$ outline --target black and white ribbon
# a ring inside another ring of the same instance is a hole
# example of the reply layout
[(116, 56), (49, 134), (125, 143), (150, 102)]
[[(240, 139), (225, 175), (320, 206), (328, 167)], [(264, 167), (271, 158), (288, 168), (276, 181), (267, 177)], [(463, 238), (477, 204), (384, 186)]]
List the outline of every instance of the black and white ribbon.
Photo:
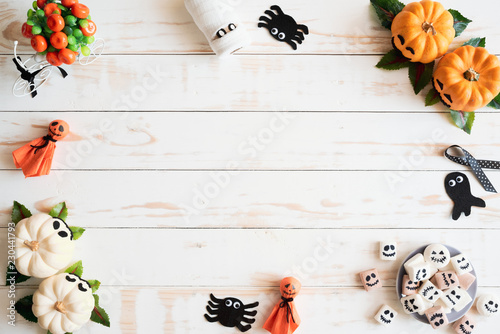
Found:
[[(457, 145), (452, 145), (445, 150), (444, 155), (450, 160), (454, 162), (462, 165), (469, 166), (475, 174), (477, 178), (482, 185), (486, 191), (491, 192), (498, 193), (481, 168), (490, 169), (500, 169), (500, 161), (484, 160), (476, 160), (468, 151)], [(454, 156), (449, 154), (448, 151), (454, 148), (461, 150), (464, 156)]]

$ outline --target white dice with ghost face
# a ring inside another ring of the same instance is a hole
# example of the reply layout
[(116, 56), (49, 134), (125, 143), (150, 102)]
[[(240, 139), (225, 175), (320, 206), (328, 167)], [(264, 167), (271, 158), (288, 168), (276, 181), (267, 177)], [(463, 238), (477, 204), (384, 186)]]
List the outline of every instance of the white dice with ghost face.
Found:
[(478, 313), (484, 316), (488, 316), (498, 315), (499, 312), (500, 300), (499, 298), (493, 295), (483, 295), (477, 299), (476, 306)]
[(418, 292), (423, 298), (429, 302), (434, 303), (442, 296), (443, 292), (439, 289), (430, 281), (425, 281), (421, 287), (420, 288)]
[(374, 317), (376, 321), (385, 326), (388, 326), (392, 324), (395, 318), (398, 314), (394, 309), (387, 305), (383, 305), (379, 310), (375, 317)]
[(458, 287), (450, 289), (445, 292), (441, 298), (446, 305), (448, 307), (458, 312), (465, 308), (472, 300), (469, 294), (464, 290)]
[(427, 246), (424, 252), (424, 260), (428, 263), (433, 267), (440, 269), (448, 265), (450, 261), (451, 256), (449, 251), (447, 247), (441, 244), (432, 244)]
[(473, 269), (471, 264), (467, 258), (462, 253), (458, 255), (451, 258), (451, 262), (456, 273), (459, 276), (472, 271)]
[(420, 312), (424, 307), (424, 301), (420, 295), (416, 294), (417, 295), (412, 295), (401, 298), (401, 303), (406, 314), (411, 314), (416, 312)]
[(383, 260), (392, 261), (396, 260), (397, 256), (397, 243), (393, 241), (386, 241), (384, 242), (380, 242), (380, 259)]
[(417, 253), (417, 254), (407, 261), (404, 265), (404, 267), (411, 280), (415, 282), (426, 280), (430, 279), (431, 275), (431, 269), (429, 264), (424, 261), (424, 257), (421, 253)]

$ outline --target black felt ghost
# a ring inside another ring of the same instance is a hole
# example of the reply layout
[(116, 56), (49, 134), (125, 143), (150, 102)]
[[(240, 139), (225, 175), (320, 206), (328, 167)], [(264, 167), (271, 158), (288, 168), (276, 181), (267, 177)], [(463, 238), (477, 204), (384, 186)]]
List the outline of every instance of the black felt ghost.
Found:
[[(212, 322), (217, 322), (226, 327), (237, 327), (240, 331), (245, 332), (251, 329), (251, 325), (243, 325), (243, 323), (251, 324), (255, 322), (255, 318), (249, 318), (256, 315), (258, 311), (247, 311), (247, 309), (253, 308), (259, 305), (259, 301), (251, 304), (245, 305), (238, 299), (231, 297), (220, 299), (216, 298), (213, 294), (210, 294), (211, 301), (208, 301), (209, 306), (206, 307), (207, 312), (211, 315), (206, 314), (204, 315), (207, 321)], [(214, 314), (214, 317), (209, 316)]]
[(458, 172), (454, 172), (447, 175), (445, 179), (445, 188), (447, 193), (449, 197), (453, 200), (454, 204), (452, 215), (453, 220), (457, 220), (463, 212), (466, 217), (470, 215), (472, 206), (481, 207), (486, 207), (485, 201), (480, 198), (476, 197), (471, 194), (469, 181), (466, 175)]
[[(272, 10), (267, 10), (264, 12), (270, 17), (262, 16), (259, 19), (258, 27), (262, 27), (267, 28), (272, 36), (278, 41), (287, 43), (295, 50), (298, 48), (296, 43), (302, 44), (305, 35), (309, 34), (309, 30), (307, 26), (302, 24), (298, 24), (291, 16), (285, 14), (279, 6), (274, 5), (269, 8)], [(276, 13), (272, 12), (273, 9)]]

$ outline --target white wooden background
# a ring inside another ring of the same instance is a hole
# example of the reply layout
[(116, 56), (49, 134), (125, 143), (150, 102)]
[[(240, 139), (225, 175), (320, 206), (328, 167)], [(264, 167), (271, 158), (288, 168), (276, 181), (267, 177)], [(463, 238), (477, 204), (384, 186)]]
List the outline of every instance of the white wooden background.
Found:
[[(239, 333), (235, 330), (206, 322), (203, 317), (209, 294), (238, 297), (245, 303), (261, 301), (252, 333), (266, 333), (260, 328), (278, 299), (279, 279), (293, 273), (305, 286), (295, 301), (303, 322), (296, 333), (429, 333), (433, 330), (402, 313), (390, 330), (378, 325), (372, 318), (384, 302), (401, 311), (395, 292), (395, 274), (402, 260), (411, 250), (431, 242), (447, 243), (466, 252), (478, 271), (479, 292), (500, 294), (498, 255), (500, 196), (486, 193), (465, 168), (447, 161), (441, 154), (450, 144), (460, 144), (480, 159), (500, 159), (500, 117), (490, 109), (480, 110), (471, 137), (453, 126), (443, 106), (424, 108), (424, 95), (414, 96), (405, 71), (389, 72), (374, 68), (381, 55), (390, 49), (390, 32), (380, 26), (368, 0), (334, 1), (329, 0), (233, 1), (255, 43), (224, 61), (214, 56), (180, 0), (127, 0), (85, 1), (98, 27), (98, 35), (107, 41), (105, 55), (92, 65), (66, 67), (71, 76), (63, 80), (55, 71), (36, 99), (11, 97), (10, 89), (18, 74), (12, 63), (13, 40), (20, 40), (20, 53), (26, 57), (33, 52), (19, 30), (31, 1), (0, 1), (0, 111), (0, 231), (6, 231), (13, 199), (41, 212), (64, 200), (70, 207), (69, 224), (88, 228), (78, 243), (75, 260), (82, 259), (85, 266), (84, 278), (102, 280), (101, 303), (113, 319), (111, 330), (92, 323), (78, 333)], [(57, 147), (52, 175), (26, 180), (12, 162), (11, 151), (46, 133), (48, 123), (59, 117), (70, 123), (72, 133)], [(489, 1), (445, 0), (444, 7), (457, 9), (475, 22), (453, 44), (453, 49), (471, 37), (486, 36), (489, 52), (500, 54), (499, 6)], [(277, 4), (312, 31), (297, 51), (272, 39), (266, 30), (257, 28), (258, 17), (273, 4)], [(487, 209), (474, 208), (471, 216), (454, 222), (450, 217), (452, 205), (443, 188), (444, 175), (457, 169), (470, 175), (473, 193), (487, 200)], [(368, 293), (363, 290), (356, 273), (376, 266), (384, 279), (384, 289)], [(399, 242), (399, 258), (395, 263), (378, 261), (378, 241), (391, 238)], [(7, 326), (6, 316), (0, 322), (0, 333), (45, 333), (18, 317), (16, 329)], [(497, 333), (498, 319), (478, 318), (478, 333)], [(33, 292), (38, 281), (28, 281), (17, 289), (18, 298)], [(5, 312), (8, 302), (6, 287), (0, 287), (0, 307)], [(496, 170), (486, 172), (498, 189), (500, 175)], [(1, 250), (6, 252), (6, 233), (0, 233)], [(5, 268), (7, 258), (0, 256), (0, 268)]]

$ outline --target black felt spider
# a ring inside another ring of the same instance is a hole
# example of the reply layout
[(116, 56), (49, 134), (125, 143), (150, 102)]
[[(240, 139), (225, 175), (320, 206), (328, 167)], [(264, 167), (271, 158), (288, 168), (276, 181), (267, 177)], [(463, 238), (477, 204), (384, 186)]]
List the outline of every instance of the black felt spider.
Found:
[(207, 314), (204, 315), (207, 321), (212, 322), (217, 322), (226, 327), (237, 327), (240, 331), (245, 332), (251, 328), (251, 325), (243, 325), (242, 322), (250, 324), (254, 323), (256, 319), (247, 317), (245, 316), (254, 316), (257, 314), (257, 310), (251, 311), (247, 311), (247, 309), (255, 307), (259, 305), (259, 301), (251, 304), (245, 305), (238, 299), (232, 297), (228, 297), (224, 299), (218, 299), (212, 294), (210, 294), (211, 301), (208, 301), (209, 306), (206, 307), (208, 313), (216, 317), (212, 317)]
[[(308, 26), (301, 24), (297, 24), (295, 20), (290, 16), (284, 13), (279, 6), (273, 5), (270, 10), (266, 10), (265, 13), (271, 17), (262, 16), (258, 19), (263, 22), (258, 22), (258, 27), (262, 27), (267, 28), (272, 36), (277, 40), (281, 42), (285, 42), (291, 46), (295, 51), (298, 45), (294, 42), (301, 44), (305, 37), (309, 32)], [(276, 15), (271, 9), (278, 13)]]

